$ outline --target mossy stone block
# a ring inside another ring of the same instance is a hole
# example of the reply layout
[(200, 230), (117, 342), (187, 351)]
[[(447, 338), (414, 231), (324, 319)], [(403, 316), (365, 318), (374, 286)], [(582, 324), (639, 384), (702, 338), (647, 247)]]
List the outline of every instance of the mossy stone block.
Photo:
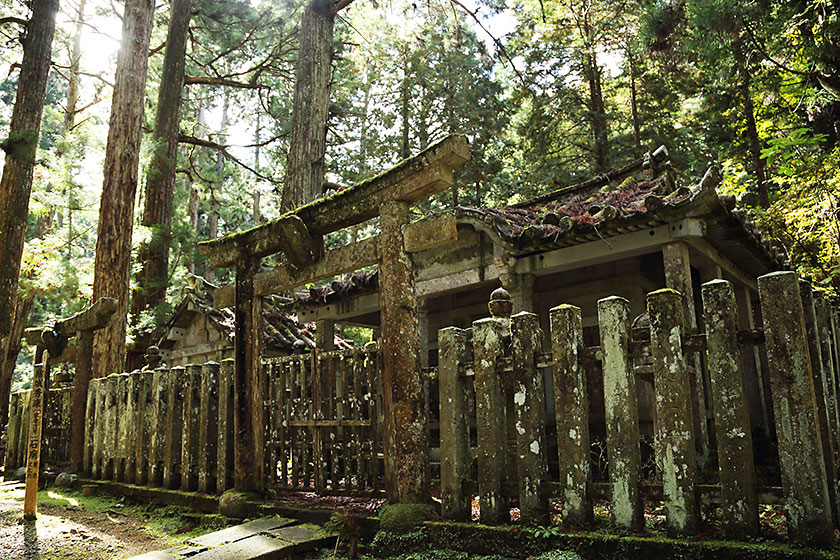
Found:
[(424, 522), (432, 518), (434, 511), (433, 506), (426, 504), (397, 504), (387, 505), (380, 514), (380, 530), (397, 534), (402, 534), (407, 533), (417, 528)]

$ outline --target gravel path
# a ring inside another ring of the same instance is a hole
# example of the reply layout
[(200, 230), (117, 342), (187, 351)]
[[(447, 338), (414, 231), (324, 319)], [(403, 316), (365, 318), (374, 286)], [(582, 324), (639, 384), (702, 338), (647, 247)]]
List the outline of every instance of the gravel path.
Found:
[(62, 498), (60, 494), (54, 494), (50, 502), (66, 500), (67, 505), (40, 505), (37, 521), (25, 523), (22, 519), (23, 484), (19, 483), (1, 483), (0, 488), (0, 558), (12, 560), (60, 560), (65, 559), (82, 560), (117, 559), (171, 546), (167, 540), (153, 537), (144, 530), (142, 521), (114, 512), (99, 512), (87, 511), (73, 504), (74, 500)]

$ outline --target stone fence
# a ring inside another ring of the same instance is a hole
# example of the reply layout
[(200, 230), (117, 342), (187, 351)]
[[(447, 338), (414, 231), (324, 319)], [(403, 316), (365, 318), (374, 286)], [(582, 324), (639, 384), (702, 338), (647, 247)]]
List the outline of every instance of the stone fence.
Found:
[[(565, 525), (584, 525), (593, 519), (593, 499), (608, 499), (613, 525), (631, 530), (644, 529), (643, 500), (663, 501), (667, 527), (671, 533), (692, 533), (700, 530), (700, 503), (718, 503), (725, 530), (738, 539), (759, 533), (758, 503), (784, 503), (790, 538), (813, 545), (831, 543), (837, 526), (837, 474), (840, 427), (837, 403), (838, 389), (837, 314), (791, 272), (763, 275), (757, 282), (764, 329), (740, 332), (733, 286), (720, 279), (702, 285), (704, 334), (686, 333), (681, 295), (673, 290), (660, 290), (647, 295), (648, 323), (642, 334), (631, 328), (628, 300), (614, 296), (598, 301), (599, 347), (584, 346), (580, 308), (564, 304), (550, 310), (550, 352), (542, 352), (542, 334), (536, 314), (522, 312), (511, 317), (504, 301), (491, 301), (491, 318), (474, 321), (471, 329), (446, 328), (439, 331), (439, 369), (442, 514), (447, 519), (469, 521), (473, 496), (479, 495), (480, 523), (508, 523), (511, 507), (518, 505), (523, 523), (542, 523), (549, 518), (551, 498), (562, 501), (562, 518)], [(782, 487), (758, 487), (741, 358), (743, 345), (766, 349)], [(701, 355), (710, 390), (717, 462), (710, 484), (701, 484), (695, 447), (692, 384), (694, 355)], [(639, 355), (652, 363), (654, 393), (654, 452), (659, 481), (642, 481), (642, 454), (636, 384)], [(594, 482), (590, 443), (590, 392), (587, 381), (592, 373), (602, 376), (608, 482)], [(546, 427), (556, 423), (556, 445), (549, 445)], [(545, 394), (553, 395), (553, 407), (547, 406)]]

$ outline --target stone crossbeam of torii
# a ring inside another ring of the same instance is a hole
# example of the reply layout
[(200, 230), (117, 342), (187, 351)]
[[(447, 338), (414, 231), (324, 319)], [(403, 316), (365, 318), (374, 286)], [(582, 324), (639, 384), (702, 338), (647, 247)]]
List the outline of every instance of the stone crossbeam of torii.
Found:
[[(390, 501), (423, 502), (430, 500), (427, 420), (419, 364), (420, 344), (414, 264), (410, 253), (428, 249), (458, 237), (454, 217), (450, 214), (409, 224), (409, 206), (453, 185), (453, 169), (469, 159), (469, 144), (463, 135), (452, 135), (379, 175), (327, 197), (314, 201), (255, 228), (198, 244), (199, 250), (214, 268), (235, 267), (235, 285), (218, 290), (214, 303), (221, 308), (235, 303), (234, 394), (234, 487), (240, 491), (261, 490), (264, 481), (263, 414), (264, 382), (260, 373), (260, 297), (378, 263), (380, 272), (382, 349), (384, 367), (383, 384), (384, 448), (386, 493)], [(363, 222), (379, 215), (381, 235), (323, 253), (323, 235)], [(257, 275), (262, 257), (282, 252), (288, 264)]]
[[(117, 307), (117, 300), (110, 298), (100, 298), (91, 306), (68, 318), (56, 321), (52, 326), (30, 328), (25, 331), (24, 338), (28, 344), (36, 346), (30, 408), (30, 427), (27, 442), (27, 468), (24, 504), (24, 516), (28, 518), (34, 517), (36, 512), (43, 411), (49, 375), (49, 367), (54, 364), (75, 361), (75, 372), (71, 412), (70, 443), (70, 458), (74, 470), (81, 473), (83, 458), (86, 402), (92, 369), (91, 365), (94, 332), (108, 325)], [(76, 338), (76, 345), (68, 345), (69, 338)]]

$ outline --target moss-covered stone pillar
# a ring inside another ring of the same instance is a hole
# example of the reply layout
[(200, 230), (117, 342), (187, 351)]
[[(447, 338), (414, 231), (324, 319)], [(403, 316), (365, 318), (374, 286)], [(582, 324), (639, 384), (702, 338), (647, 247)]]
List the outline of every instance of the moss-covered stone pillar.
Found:
[(168, 406), (169, 380), (170, 371), (164, 368), (158, 368), (153, 372), (152, 384), (150, 426), (149, 457), (149, 483), (153, 486), (163, 486), (163, 477), (166, 452), (165, 454), (167, 436), (167, 410)]
[(559, 481), (563, 486), (563, 521), (572, 525), (584, 525), (593, 521), (593, 511), (589, 488), (591, 481), (589, 426), (589, 403), (586, 372), (581, 363), (581, 353), (583, 349), (583, 334), (581, 308), (569, 305), (561, 305), (550, 310), (550, 323), (553, 363), (554, 394), (559, 463)]
[(509, 510), (507, 501), (502, 494), (502, 484), (507, 474), (507, 425), (505, 391), (500, 368), (500, 361), (503, 356), (503, 345), (505, 336), (509, 331), (506, 321), (496, 318), (490, 318), (473, 322), (474, 385), (475, 387), (478, 458), (478, 477), (480, 512), (480, 522), (488, 524), (509, 522)]
[(517, 443), (520, 519), (525, 524), (537, 524), (548, 518), (548, 502), (541, 489), (542, 482), (547, 476), (547, 470), (545, 436), (545, 392), (542, 372), (538, 371), (536, 367), (537, 354), (541, 349), (543, 336), (537, 315), (529, 312), (521, 312), (511, 317), (511, 355), (514, 373), (513, 401)]
[[(96, 422), (96, 397), (98, 380), (89, 380), (88, 387), (88, 394), (86, 398), (85, 423), (84, 434), (85, 434), (83, 456), (83, 464), (81, 472), (88, 477), (92, 476), (93, 442), (94, 433)], [(7, 431), (7, 438), (11, 436), (12, 430), (11, 416), (8, 430)]]
[(202, 365), (201, 376), (201, 398), (199, 415), (198, 468), (198, 491), (204, 493), (216, 491), (215, 476), (216, 471), (218, 432), (218, 380), (220, 368), (218, 363), (211, 361)]
[(737, 334), (736, 298), (731, 284), (723, 280), (715, 280), (702, 285), (702, 294), (707, 335), (707, 344), (713, 409), (717, 443), (723, 514), (722, 518), (726, 520), (723, 529), (731, 537), (753, 536), (758, 534), (758, 505), (756, 491), (751, 428)]
[(233, 474), (234, 488), (239, 491), (259, 491), (263, 489), (264, 479), (263, 402), (264, 389), (261, 369), (262, 313), (262, 301), (254, 292), (254, 277), (260, 266), (260, 258), (243, 257), (236, 265), (235, 292), (236, 309), (235, 314), (234, 365), (233, 385), (234, 469)]
[(181, 450), (181, 473), (180, 488), (184, 491), (191, 491), (197, 489), (197, 466), (199, 433), (201, 373), (202, 366), (198, 364), (191, 364), (187, 366), (184, 382), (183, 421), (183, 434)]
[(680, 293), (670, 288), (650, 293), (647, 298), (650, 327), (658, 426), (655, 446), (663, 474), (663, 488), (667, 526), (670, 533), (693, 533), (697, 531), (700, 519), (695, 486), (696, 481), (694, 439), (689, 378), (682, 350), (682, 333), (684, 325), (682, 298)]
[(470, 477), (471, 459), (469, 429), (469, 393), (468, 380), (462, 374), (461, 369), (470, 359), (467, 343), (467, 331), (451, 327), (440, 330), (438, 335), (439, 357), (438, 372), (440, 412), (440, 446), (442, 514), (444, 518), (459, 521), (469, 521), (471, 513), (471, 496), (464, 491), (463, 481)]
[(814, 298), (811, 287), (806, 281), (800, 281), (800, 289), (806, 329), (806, 337), (811, 364), (818, 418), (818, 425), (823, 451), (828, 487), (829, 499), (831, 506), (832, 521), (836, 527), (838, 520), (837, 483), (837, 468), (835, 462), (835, 446), (829, 420), (830, 400), (827, 384), (826, 365), (822, 360), (818, 322)]
[(428, 418), (419, 363), (420, 346), (414, 264), (411, 255), (405, 250), (402, 229), (409, 221), (409, 203), (402, 201), (387, 201), (380, 206), (381, 245), (380, 280), (381, 305), (382, 349), (384, 367), (383, 384), (383, 406), (385, 430), (384, 444), (386, 491), (389, 500), (407, 503), (424, 503), (430, 501), (430, 476)]
[(149, 480), (149, 465), (151, 432), (152, 404), (153, 371), (145, 370), (139, 374), (138, 389), (138, 405), (136, 431), (137, 429), (137, 437), (134, 450), (135, 456), (135, 483), (139, 485), (146, 485)]
[(534, 289), (535, 275), (531, 273), (516, 273), (513, 269), (513, 267), (509, 267), (508, 271), (500, 276), (499, 278), (503, 288), (509, 293), (513, 306), (513, 312), (518, 313), (523, 311), (530, 312), (534, 312)]
[(121, 436), (125, 442), (125, 455), (121, 477), (123, 481), (134, 484), (136, 480), (136, 462), (138, 437), (142, 437), (142, 431), (138, 431), (138, 417), (140, 405), (140, 396), (142, 381), (142, 377), (139, 371), (135, 371), (122, 380), (126, 388), (126, 405), (124, 415), (125, 420), (121, 432)]
[(610, 506), (612, 522), (616, 526), (640, 531), (644, 524), (642, 502), (640, 492), (640, 444), (637, 396), (635, 378), (629, 353), (630, 330), (629, 301), (620, 297), (609, 297), (598, 301), (598, 314), (602, 354), (608, 464), (610, 476)]
[[(683, 302), (683, 310), (687, 333), (692, 334), (697, 331), (697, 322), (694, 303), (694, 294), (688, 245), (683, 242), (676, 242), (663, 245), (662, 249), (665, 279), (667, 288), (671, 288), (684, 295)], [(698, 355), (688, 359), (688, 364), (694, 368), (694, 374), (691, 378), (692, 404), (694, 423), (695, 447), (697, 463), (700, 468), (704, 466), (709, 453), (709, 439), (706, 412), (706, 391), (702, 364)]]
[(104, 470), (103, 461), (104, 430), (106, 417), (106, 392), (105, 388), (106, 382), (106, 378), (96, 379), (96, 422), (93, 437), (91, 467), (91, 474), (94, 479), (102, 479)]
[(185, 367), (177, 366), (171, 369), (168, 376), (164, 455), (163, 462), (163, 477), (162, 484), (164, 488), (176, 489), (180, 482), (180, 466), (183, 425), (183, 404), (185, 373)]
[(833, 355), (834, 348), (833, 344), (829, 318), (829, 306), (822, 296), (816, 296), (815, 305), (819, 345), (825, 380), (825, 392), (830, 426), (834, 444), (835, 462), (840, 468), (840, 395), (838, 395), (838, 373), (835, 369)]
[(829, 545), (834, 539), (823, 452), (819, 429), (814, 387), (805, 328), (804, 315), (797, 276), (792, 272), (777, 272), (760, 277), (758, 283), (764, 326), (777, 431), (782, 479), (785, 495), (785, 506), (790, 535), (793, 540), (813, 545)]
[(233, 406), (233, 392), (234, 360), (229, 358), (221, 361), (218, 386), (218, 443), (217, 466), (217, 493), (221, 493), (233, 486), (233, 478), (234, 440), (233, 435), (234, 417)]

